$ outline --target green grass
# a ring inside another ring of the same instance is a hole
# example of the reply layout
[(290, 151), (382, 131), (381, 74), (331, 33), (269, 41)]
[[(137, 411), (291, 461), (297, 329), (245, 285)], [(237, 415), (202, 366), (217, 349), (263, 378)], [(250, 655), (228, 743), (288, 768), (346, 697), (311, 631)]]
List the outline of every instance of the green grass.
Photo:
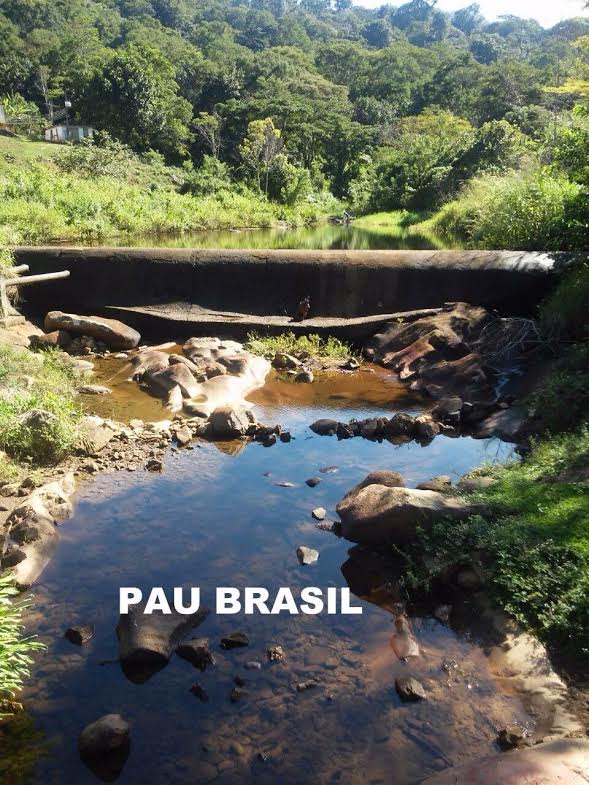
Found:
[[(34, 244), (57, 241), (101, 238), (129, 233), (144, 234), (232, 228), (269, 227), (282, 220), (292, 225), (312, 225), (323, 219), (328, 205), (305, 202), (293, 207), (272, 203), (241, 185), (227, 187), (214, 194), (196, 197), (188, 193), (181, 193), (184, 176), (182, 170), (165, 166), (160, 159), (147, 156), (143, 158), (127, 151), (118, 151), (106, 164), (100, 148), (96, 148), (94, 168), (91, 151), (85, 157), (64, 147), (0, 138), (0, 243), (9, 244), (25, 243)], [(109, 173), (96, 175), (96, 171)]]
[(482, 516), (475, 516), (463, 523), (445, 522), (437, 525), (430, 534), (422, 533), (419, 547), (436, 556), (440, 574), (448, 564), (479, 559), (490, 576), (495, 595), (504, 609), (550, 644), (589, 657), (589, 485), (570, 472), (589, 466), (589, 429), (585, 427), (578, 432), (550, 437), (537, 444), (525, 462), (487, 470), (499, 481), (473, 498), (485, 504), (488, 511)]
[(30, 637), (23, 636), (22, 612), (29, 605), (31, 601), (21, 602), (15, 601), (15, 597), (18, 593), (11, 581), (10, 574), (0, 574), (0, 719), (11, 713), (13, 701), (23, 685), (23, 681), (28, 676), (32, 662), (31, 653), (43, 648), (42, 644)]
[[(76, 430), (80, 412), (74, 401), (74, 392), (76, 377), (71, 365), (57, 352), (49, 351), (36, 354), (22, 348), (0, 345), (0, 447), (10, 459), (30, 467), (55, 463), (72, 451), (76, 438)], [(31, 411), (46, 412), (46, 421), (42, 428), (31, 427), (26, 418)], [(11, 468), (8, 459), (0, 461), (0, 469), (5, 472), (3, 479), (9, 479), (19, 472), (18, 466)]]
[(313, 358), (340, 359), (345, 360), (353, 355), (353, 350), (349, 345), (331, 336), (324, 340), (317, 334), (298, 336), (291, 332), (287, 332), (276, 336), (263, 336), (256, 333), (250, 333), (247, 337), (246, 348), (253, 353), (264, 356), (273, 356), (277, 351), (295, 355), (304, 354)]
[(423, 216), (419, 213), (415, 213), (404, 210), (397, 210), (389, 212), (382, 212), (364, 215), (354, 219), (353, 225), (365, 229), (381, 228), (393, 230), (395, 229), (402, 230), (413, 224), (418, 223), (423, 220)]
[(415, 227), (416, 231), (428, 231), (450, 240), (454, 238), (462, 239), (467, 246), (475, 248), (523, 250), (581, 250), (586, 246), (588, 195), (584, 188), (560, 175), (551, 175), (541, 170), (524, 173), (512, 172), (502, 176), (486, 175), (476, 178), (466, 186), (461, 196), (445, 205), (429, 220)]

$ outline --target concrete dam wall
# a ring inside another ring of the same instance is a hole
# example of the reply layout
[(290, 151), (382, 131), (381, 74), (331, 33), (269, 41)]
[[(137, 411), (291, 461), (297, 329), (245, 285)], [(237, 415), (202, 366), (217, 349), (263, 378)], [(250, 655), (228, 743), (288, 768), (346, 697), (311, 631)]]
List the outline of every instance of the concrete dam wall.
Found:
[[(495, 308), (504, 315), (528, 315), (553, 286), (560, 269), (567, 263), (568, 255), (525, 252), (475, 251), (396, 251), (214, 250), (58, 247), (23, 247), (16, 249), (17, 264), (28, 264), (32, 274), (70, 269), (70, 278), (24, 289), (25, 309), (40, 316), (51, 309), (108, 315), (124, 320), (147, 334), (166, 331), (181, 336), (212, 333), (240, 336), (253, 329), (275, 332), (286, 328), (304, 332), (328, 332), (352, 338), (370, 335), (397, 312), (438, 307), (449, 301), (463, 301)], [(311, 299), (311, 318), (301, 324), (290, 322), (299, 301), (308, 294)]]

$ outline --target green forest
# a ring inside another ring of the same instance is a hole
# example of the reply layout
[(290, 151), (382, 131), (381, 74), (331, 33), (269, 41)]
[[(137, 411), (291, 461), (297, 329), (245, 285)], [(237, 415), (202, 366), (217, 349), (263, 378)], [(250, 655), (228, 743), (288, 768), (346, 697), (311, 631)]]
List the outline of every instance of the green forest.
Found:
[(225, 0), (61, 0), (0, 0), (0, 99), (14, 131), (23, 138), (40, 138), (52, 117), (69, 105), (69, 121), (97, 128), (94, 140), (65, 150), (59, 144), (12, 148), (0, 137), (0, 240), (9, 243), (138, 232), (287, 224), (309, 225), (346, 208), (358, 215), (385, 211), (403, 225), (425, 224), (427, 229), (472, 247), (575, 249), (586, 247), (589, 179), (589, 19), (569, 19), (547, 30), (534, 21), (507, 15), (488, 23), (475, 3), (450, 14), (437, 9), (435, 0), (418, 0), (372, 10), (352, 5), (350, 0), (254, 0), (250, 3)]

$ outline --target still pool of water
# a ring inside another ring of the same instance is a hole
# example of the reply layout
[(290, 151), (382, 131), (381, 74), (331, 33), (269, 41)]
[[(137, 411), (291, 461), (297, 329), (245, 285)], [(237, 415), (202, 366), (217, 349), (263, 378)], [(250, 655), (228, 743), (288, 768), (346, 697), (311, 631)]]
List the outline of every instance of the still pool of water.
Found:
[[(401, 471), (409, 486), (442, 472), (456, 478), (481, 462), (509, 458), (510, 448), (500, 442), (439, 438), (427, 446), (317, 437), (307, 426), (320, 416), (363, 417), (375, 412), (416, 411), (421, 408), (383, 371), (326, 376), (316, 384), (296, 386), (274, 378), (252, 397), (260, 422), (280, 422), (296, 439), (267, 448), (255, 443), (235, 452), (207, 442), (168, 454), (162, 476), (144, 472), (104, 474), (81, 485), (74, 517), (61, 526), (62, 543), (35, 590), (36, 606), (28, 624), (49, 647), (38, 659), (23, 699), (39, 736), (12, 737), (5, 765), (5, 785), (90, 785), (99, 781), (79, 760), (76, 741), (81, 728), (106, 713), (119, 712), (131, 723), (131, 752), (118, 780), (123, 785), (253, 785), (382, 784), (408, 785), (437, 770), (493, 750), (497, 728), (514, 721), (530, 722), (519, 696), (503, 693), (467, 624), (456, 617), (451, 626), (441, 624), (425, 611), (416, 612), (411, 621), (422, 653), (407, 663), (398, 660), (391, 646), (392, 622), (390, 588), (374, 582), (373, 556), (315, 527), (310, 511), (323, 505), (333, 519), (337, 500), (372, 469), (385, 468)], [(280, 586), (346, 587), (361, 596), (362, 616), (209, 616), (195, 633), (208, 638), (218, 663), (202, 674), (178, 656), (142, 685), (128, 681), (117, 661), (118, 587), (201, 586), (204, 605), (213, 605), (215, 586), (264, 586), (272, 593)], [(402, 705), (393, 687), (396, 675), (416, 675), (428, 690), (427, 701)], [(77, 648), (62, 637), (67, 626), (93, 622), (96, 635), (85, 647)], [(218, 647), (221, 636), (240, 629), (250, 637), (250, 647), (226, 652)], [(321, 554), (316, 565), (300, 567), (295, 553), (299, 544), (316, 548)], [(236, 674), (245, 679), (245, 698), (237, 704), (229, 701)], [(268, 663), (265, 650), (279, 643), (287, 653), (283, 663)], [(204, 704), (189, 691), (196, 678), (210, 695)], [(318, 688), (298, 693), (295, 684), (312, 679), (319, 681)], [(245, 661), (260, 660), (262, 670), (245, 670)], [(321, 484), (311, 489), (304, 480), (319, 475)]]
[(393, 230), (375, 229), (371, 230), (349, 225), (327, 225), (312, 227), (229, 230), (186, 232), (181, 234), (143, 235), (123, 235), (89, 243), (109, 247), (149, 247), (211, 249), (297, 249), (320, 250), (426, 250), (446, 247), (446, 243), (436, 237), (416, 234), (395, 227)]

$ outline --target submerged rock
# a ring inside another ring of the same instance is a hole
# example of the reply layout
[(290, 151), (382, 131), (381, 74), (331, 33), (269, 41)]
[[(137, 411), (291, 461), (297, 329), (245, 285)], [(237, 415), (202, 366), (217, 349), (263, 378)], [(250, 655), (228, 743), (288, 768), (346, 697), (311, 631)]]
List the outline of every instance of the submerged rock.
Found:
[(138, 346), (141, 338), (140, 334), (132, 328), (117, 320), (109, 319), (97, 316), (82, 316), (75, 314), (70, 314), (59, 311), (50, 311), (45, 318), (45, 331), (50, 332), (58, 330), (63, 330), (73, 336), (89, 336), (107, 345), (110, 349), (115, 351), (132, 349)]
[(285, 657), (285, 653), (281, 645), (275, 645), (267, 648), (267, 656), (269, 661), (274, 662), (282, 661)]
[(118, 714), (107, 714), (84, 728), (78, 739), (78, 747), (81, 759), (98, 778), (106, 782), (113, 782), (117, 779), (125, 764), (129, 754), (130, 744), (130, 733), (129, 724)]
[(249, 645), (249, 638), (245, 633), (241, 632), (234, 632), (222, 638), (220, 644), (223, 649), (232, 649), (234, 648), (245, 647)]
[(400, 677), (395, 680), (395, 687), (398, 694), (402, 701), (407, 702), (415, 702), (426, 699), (426, 693), (421, 683), (413, 677)]
[(515, 751), (507, 755), (499, 754), (474, 760), (468, 763), (450, 768), (442, 772), (438, 772), (422, 781), (421, 785), (523, 785), (528, 783), (542, 785), (585, 785), (589, 779), (589, 741), (578, 739), (561, 739), (544, 744), (540, 744), (530, 749)]
[(92, 638), (94, 633), (94, 626), (90, 624), (68, 628), (65, 633), (65, 636), (70, 642), (81, 646)]
[(313, 488), (320, 484), (321, 480), (320, 478), (316, 477), (311, 477), (305, 481), (305, 484), (310, 487)]

